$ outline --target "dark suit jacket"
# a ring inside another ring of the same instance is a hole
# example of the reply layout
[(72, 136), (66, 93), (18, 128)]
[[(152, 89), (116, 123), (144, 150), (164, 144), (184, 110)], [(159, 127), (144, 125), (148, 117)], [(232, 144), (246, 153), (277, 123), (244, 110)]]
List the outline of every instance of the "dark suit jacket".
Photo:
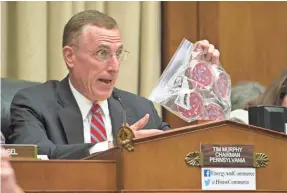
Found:
[[(38, 144), (38, 154), (48, 155), (49, 159), (79, 159), (89, 155), (89, 148), (94, 144), (84, 143), (83, 124), (81, 113), (77, 103), (71, 91), (67, 77), (61, 81), (47, 81), (46, 83), (36, 86), (27, 88), (20, 91), (15, 95), (11, 105), (11, 127), (12, 133), (9, 137), (9, 142), (15, 144)], [(165, 130), (169, 128), (169, 125), (163, 122), (158, 115), (152, 103), (148, 100), (144, 98), (125, 91), (120, 90), (115, 88), (114, 91), (118, 92), (127, 111), (127, 120), (130, 125), (136, 122), (143, 117), (147, 112), (151, 115), (148, 123), (144, 129), (158, 129)], [(121, 115), (123, 108), (118, 100), (111, 96), (108, 100), (114, 138), (117, 131), (120, 127), (122, 123)]]

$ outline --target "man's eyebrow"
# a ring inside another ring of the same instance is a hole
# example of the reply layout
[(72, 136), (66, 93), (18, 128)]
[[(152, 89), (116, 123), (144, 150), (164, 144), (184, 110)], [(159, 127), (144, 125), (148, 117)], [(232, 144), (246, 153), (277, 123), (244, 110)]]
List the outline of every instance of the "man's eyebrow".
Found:
[[(101, 44), (95, 49), (106, 49), (110, 50), (112, 49), (108, 46), (103, 44)], [(117, 50), (123, 49), (123, 45), (121, 45)]]
[(102, 48), (110, 50), (110, 47), (106, 45), (100, 44), (102, 45), (100, 45), (95, 49), (104, 49)]

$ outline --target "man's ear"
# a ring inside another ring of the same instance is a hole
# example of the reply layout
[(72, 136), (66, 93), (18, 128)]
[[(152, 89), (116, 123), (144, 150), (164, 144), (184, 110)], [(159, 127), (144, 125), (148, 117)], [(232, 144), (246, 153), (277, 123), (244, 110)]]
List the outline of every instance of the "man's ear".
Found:
[(75, 54), (73, 49), (71, 48), (73, 47), (67, 46), (66, 46), (62, 48), (62, 52), (65, 62), (66, 63), (68, 68), (73, 68), (74, 66), (74, 62), (73, 64), (74, 58), (74, 54)]

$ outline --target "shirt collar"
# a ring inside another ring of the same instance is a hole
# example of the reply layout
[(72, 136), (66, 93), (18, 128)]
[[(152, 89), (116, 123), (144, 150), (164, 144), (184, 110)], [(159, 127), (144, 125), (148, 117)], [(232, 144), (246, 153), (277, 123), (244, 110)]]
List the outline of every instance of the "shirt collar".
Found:
[[(78, 105), (82, 115), (82, 119), (84, 120), (87, 118), (90, 111), (93, 105), (93, 102), (88, 99), (84, 96), (78, 91), (75, 89), (70, 80), (70, 77), (69, 80), (69, 84), (72, 92)], [(104, 116), (108, 116), (109, 114), (108, 104), (107, 100), (103, 100), (105, 101), (98, 101), (97, 103), (101, 108), (101, 112), (103, 115)]]

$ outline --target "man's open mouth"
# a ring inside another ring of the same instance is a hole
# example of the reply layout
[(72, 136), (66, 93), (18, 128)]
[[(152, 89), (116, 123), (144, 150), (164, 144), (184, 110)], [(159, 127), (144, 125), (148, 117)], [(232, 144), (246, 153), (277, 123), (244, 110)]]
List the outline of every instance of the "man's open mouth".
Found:
[(98, 79), (100, 81), (107, 84), (111, 84), (112, 80), (106, 79), (100, 79), (102, 78)]

